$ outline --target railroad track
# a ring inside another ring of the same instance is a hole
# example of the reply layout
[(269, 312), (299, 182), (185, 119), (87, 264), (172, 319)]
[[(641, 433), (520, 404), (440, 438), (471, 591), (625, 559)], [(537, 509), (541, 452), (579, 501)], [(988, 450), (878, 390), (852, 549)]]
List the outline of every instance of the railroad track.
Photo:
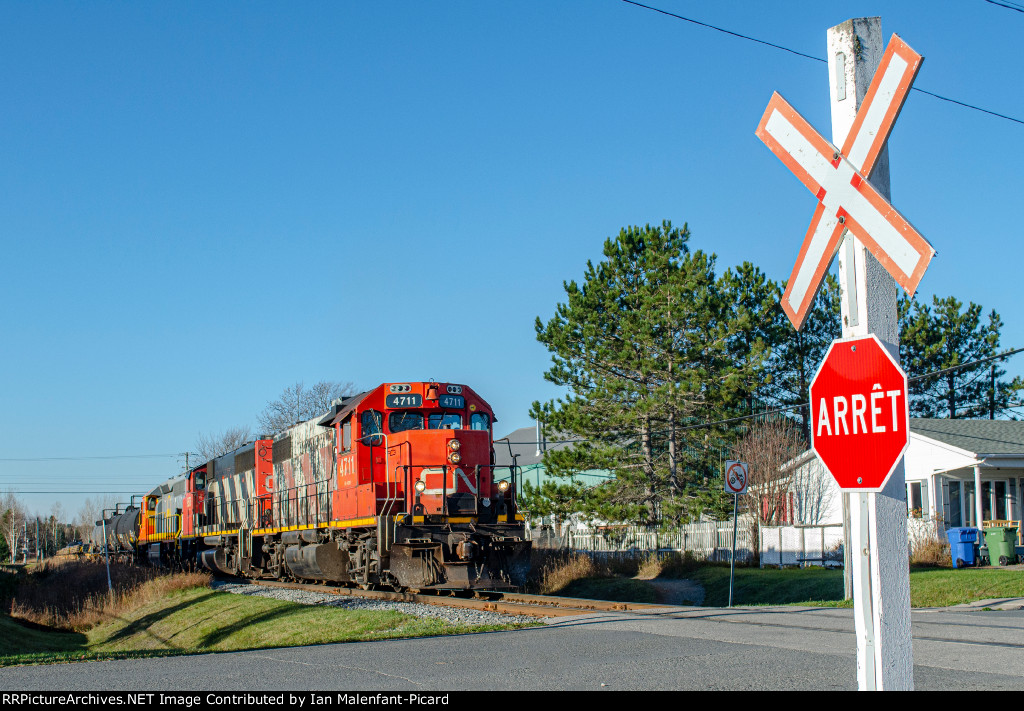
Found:
[(244, 579), (246, 583), (272, 587), (311, 591), (355, 598), (408, 602), (530, 616), (543, 617), (571, 616), (600, 611), (633, 611), (663, 609), (665, 605), (626, 602), (617, 602), (552, 596), (482, 591), (475, 593), (473, 597), (461, 597), (449, 594), (433, 594), (375, 590), (365, 590), (327, 585)]

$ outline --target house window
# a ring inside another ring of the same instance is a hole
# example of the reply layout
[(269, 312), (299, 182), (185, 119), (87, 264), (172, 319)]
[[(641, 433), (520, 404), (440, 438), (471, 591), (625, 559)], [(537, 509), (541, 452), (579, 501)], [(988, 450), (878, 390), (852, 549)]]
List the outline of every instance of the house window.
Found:
[(928, 498), (928, 486), (927, 482), (907, 482), (907, 495), (908, 515), (913, 518), (927, 518), (929, 513)]
[(960, 482), (950, 482), (949, 487), (949, 521), (950, 527), (961, 527), (963, 519), (961, 505), (961, 491)]
[(1009, 493), (1010, 489), (1008, 480), (982, 481), (982, 506), (983, 520), (1007, 520), (1009, 512)]
[(975, 496), (974, 481), (951, 481), (949, 487), (950, 515), (950, 527), (977, 527), (976, 519)]

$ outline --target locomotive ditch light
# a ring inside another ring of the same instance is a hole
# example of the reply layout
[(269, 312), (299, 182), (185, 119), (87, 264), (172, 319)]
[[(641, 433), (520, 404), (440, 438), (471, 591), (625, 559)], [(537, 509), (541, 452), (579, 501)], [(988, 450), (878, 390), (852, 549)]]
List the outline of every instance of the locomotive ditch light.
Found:
[(425, 489), (426, 486), (424, 480), (419, 480), (414, 483), (414, 488), (417, 493), (422, 493)]
[(508, 480), (503, 480), (498, 483), (498, 490), (502, 493), (508, 490), (510, 484)]
[(458, 451), (461, 447), (460, 441), (456, 439), (453, 439), (448, 442), (448, 448), (452, 451)]

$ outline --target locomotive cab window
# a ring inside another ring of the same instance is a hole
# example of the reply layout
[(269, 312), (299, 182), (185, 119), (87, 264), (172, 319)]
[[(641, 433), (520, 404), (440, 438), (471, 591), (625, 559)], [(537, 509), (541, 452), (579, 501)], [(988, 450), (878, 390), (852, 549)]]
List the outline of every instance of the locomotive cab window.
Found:
[(428, 429), (462, 429), (462, 415), (455, 413), (436, 413), (428, 415)]
[(383, 422), (382, 413), (372, 410), (368, 410), (362, 413), (361, 419), (362, 443), (372, 446), (377, 446), (383, 443), (384, 439), (382, 435), (382, 424)]
[(205, 472), (197, 472), (194, 476), (194, 491), (203, 491), (205, 488)]
[(410, 411), (400, 411), (390, 413), (388, 420), (389, 432), (396, 433), (408, 430), (419, 429), (424, 429), (424, 419), (422, 413)]
[(489, 416), (484, 413), (475, 413), (471, 415), (470, 422), (470, 430), (488, 430), (490, 425)]
[(351, 429), (352, 431), (351, 418), (342, 424), (342, 438), (341, 447), (342, 451), (349, 451), (351, 448)]

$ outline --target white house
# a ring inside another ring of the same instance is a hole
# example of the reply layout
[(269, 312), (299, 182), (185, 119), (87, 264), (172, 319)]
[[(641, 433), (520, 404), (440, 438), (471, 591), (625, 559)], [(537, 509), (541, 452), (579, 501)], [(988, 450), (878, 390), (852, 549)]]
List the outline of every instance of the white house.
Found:
[[(905, 460), (908, 516), (941, 523), (943, 529), (961, 526), (978, 526), (978, 522), (1013, 521), (1019, 526), (1024, 505), (1024, 422), (999, 420), (956, 420), (911, 418), (910, 423), (910, 441)], [(786, 465), (795, 468), (792, 490), (792, 523), (805, 525), (842, 524), (842, 506), (838, 488), (829, 476), (821, 476), (824, 469), (811, 450)]]

